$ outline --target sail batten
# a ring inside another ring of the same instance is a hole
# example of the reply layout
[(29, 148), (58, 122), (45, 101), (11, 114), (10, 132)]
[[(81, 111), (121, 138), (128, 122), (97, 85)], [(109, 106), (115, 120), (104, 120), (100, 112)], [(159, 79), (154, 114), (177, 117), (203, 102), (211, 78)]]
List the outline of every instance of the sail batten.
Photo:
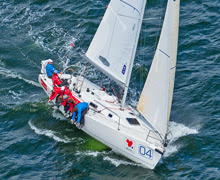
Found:
[(152, 63), (150, 70), (138, 103), (138, 110), (153, 127), (165, 138), (168, 130), (168, 126), (171, 107), (174, 83), (176, 64), (177, 47), (178, 31), (179, 21), (177, 20), (179, 17), (179, 0), (168, 0), (167, 7), (163, 24), (159, 41)]

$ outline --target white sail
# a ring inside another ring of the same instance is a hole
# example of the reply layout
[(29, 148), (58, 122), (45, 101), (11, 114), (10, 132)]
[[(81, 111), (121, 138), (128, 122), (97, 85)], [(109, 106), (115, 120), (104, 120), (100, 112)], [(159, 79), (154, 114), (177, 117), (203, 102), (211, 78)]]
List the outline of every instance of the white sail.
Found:
[(165, 137), (167, 130), (168, 123), (171, 104), (173, 91), (175, 71), (177, 50), (178, 29), (179, 7), (180, 0), (168, 0), (166, 12), (159, 42), (152, 63), (148, 76), (141, 95), (138, 105), (138, 109), (141, 113), (162, 136)]
[[(169, 98), (168, 115), (168, 121), (169, 121), (171, 109), (172, 100), (173, 96), (174, 83), (175, 79), (176, 66), (177, 52), (178, 46), (178, 42), (179, 24), (179, 13), (180, 3), (178, 0), (174, 5), (174, 10), (173, 23), (173, 27), (172, 38), (173, 36), (172, 43), (172, 47), (171, 64), (170, 81)], [(168, 122), (167, 124), (167, 132), (168, 130)]]
[(129, 82), (128, 78), (130, 78), (131, 69), (133, 65), (134, 55), (136, 51), (137, 43), (139, 35), (146, 2), (146, 0), (111, 0), (110, 4), (109, 4), (104, 16), (96, 33), (94, 37), (86, 54), (88, 61), (113, 80), (117, 83), (121, 85), (130, 83)]

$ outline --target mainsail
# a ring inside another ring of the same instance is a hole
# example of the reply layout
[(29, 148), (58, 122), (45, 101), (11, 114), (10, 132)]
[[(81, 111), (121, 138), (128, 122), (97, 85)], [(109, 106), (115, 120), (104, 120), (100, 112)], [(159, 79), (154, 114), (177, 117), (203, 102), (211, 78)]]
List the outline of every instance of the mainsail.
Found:
[(108, 6), (104, 16), (86, 54), (88, 61), (113, 80), (120, 85), (128, 86), (130, 78), (131, 70), (133, 65), (134, 57), (136, 50), (138, 38), (140, 33), (140, 29), (142, 22), (146, 1), (146, 0), (112, 0)]
[(141, 113), (151, 124), (164, 138), (167, 133), (167, 129), (172, 99), (174, 83), (176, 65), (177, 47), (178, 36), (179, 18), (179, 0), (168, 0), (167, 9), (165, 15), (164, 22), (162, 27), (160, 39), (156, 50), (148, 76), (138, 103), (138, 109)]

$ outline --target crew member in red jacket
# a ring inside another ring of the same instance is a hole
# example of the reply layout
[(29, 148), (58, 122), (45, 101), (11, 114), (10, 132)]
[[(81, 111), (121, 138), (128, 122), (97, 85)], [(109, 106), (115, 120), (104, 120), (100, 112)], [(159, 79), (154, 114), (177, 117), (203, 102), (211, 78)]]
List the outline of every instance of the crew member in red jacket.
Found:
[(63, 92), (62, 89), (64, 88), (57, 87), (55, 85), (52, 91), (52, 93), (48, 101), (48, 103), (54, 99), (59, 93), (60, 95), (64, 93)]
[(65, 88), (63, 92), (63, 95), (72, 96), (72, 94), (70, 90), (69, 90), (67, 86), (65, 86)]
[(79, 102), (80, 104), (80, 101), (73, 96), (71, 95), (72, 96), (63, 95), (63, 100), (61, 104), (64, 106), (65, 113), (67, 113), (68, 109), (71, 113), (73, 109)]
[(78, 104), (81, 102), (73, 96), (70, 96), (67, 101), (68, 102), (70, 106), (69, 111), (72, 112), (73, 112), (73, 108)]
[(63, 96), (63, 92), (65, 88), (64, 86), (60, 88), (55, 86), (54, 87), (52, 93), (48, 101), (48, 103), (54, 99), (55, 97), (56, 99), (55, 103), (58, 108), (60, 104), (60, 101), (58, 101), (58, 97), (61, 96)]
[(52, 80), (54, 88), (56, 85), (56, 87), (60, 87), (66, 85), (68, 85), (68, 83), (69, 82), (60, 80), (59, 75), (58, 77), (58, 72), (59, 71), (55, 70), (52, 76)]

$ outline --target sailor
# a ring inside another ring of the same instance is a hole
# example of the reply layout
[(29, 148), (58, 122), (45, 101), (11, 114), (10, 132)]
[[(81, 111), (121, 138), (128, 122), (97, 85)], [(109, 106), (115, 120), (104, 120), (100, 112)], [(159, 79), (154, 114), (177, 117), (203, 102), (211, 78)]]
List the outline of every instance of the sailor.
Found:
[(78, 115), (77, 120), (78, 121), (74, 121), (77, 122), (76, 125), (80, 130), (83, 126), (84, 124), (84, 117), (88, 110), (88, 103), (84, 102), (82, 102), (78, 104), (73, 108), (73, 115), (72, 117), (73, 123), (77, 112)]
[(69, 111), (73, 113), (73, 109), (76, 105), (80, 103), (80, 101), (73, 96), (70, 96), (67, 100), (67, 101), (69, 104)]
[(73, 96), (71, 96), (73, 95), (69, 96), (65, 94), (63, 96), (63, 100), (61, 104), (64, 106), (65, 113), (67, 113), (68, 110), (72, 113), (74, 107), (79, 103), (81, 102)]
[(52, 75), (52, 80), (54, 88), (55, 86), (60, 87), (65, 85), (69, 85), (67, 81), (63, 80), (64, 81), (60, 80), (60, 79), (58, 75), (58, 71), (56, 70), (55, 70)]
[(59, 106), (59, 103), (57, 98), (60, 96), (63, 96), (63, 92), (65, 88), (64, 86), (60, 88), (61, 87), (57, 87), (55, 85), (52, 91), (52, 93), (48, 101), (48, 103), (54, 99), (55, 97), (56, 99), (56, 106)]
[(68, 96), (67, 95), (63, 95), (63, 98), (61, 103), (64, 107), (64, 112), (67, 113), (67, 111), (68, 111), (70, 106), (69, 105), (67, 102)]
[[(47, 67), (46, 65), (46, 70), (48, 78), (52, 78), (52, 76), (55, 70), (56, 70), (52, 64), (53, 64), (53, 60), (49, 59), (48, 62)], [(58, 73), (63, 74), (61, 70), (61, 73), (59, 70)]]
[(69, 90), (67, 86), (65, 86), (65, 88), (63, 92), (63, 94), (68, 96), (72, 96), (72, 92)]

